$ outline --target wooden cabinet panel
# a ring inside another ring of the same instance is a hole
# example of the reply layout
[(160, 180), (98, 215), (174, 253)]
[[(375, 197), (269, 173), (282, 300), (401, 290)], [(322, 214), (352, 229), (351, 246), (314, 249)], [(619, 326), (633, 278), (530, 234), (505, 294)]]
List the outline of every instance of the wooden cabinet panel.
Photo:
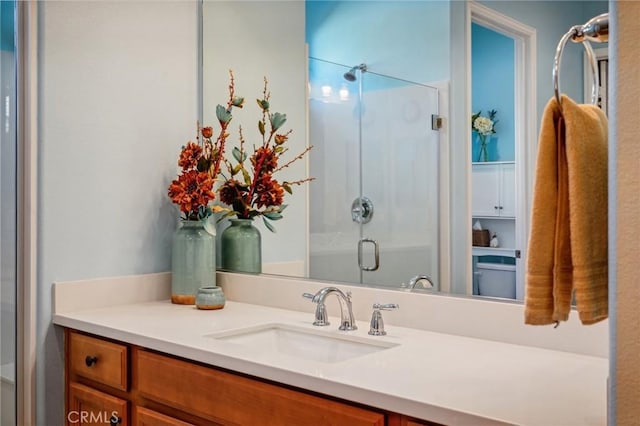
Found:
[(78, 383), (70, 382), (68, 389), (68, 408), (66, 417), (67, 425), (81, 425), (85, 426), (98, 425), (102, 426), (110, 424), (121, 426), (126, 426), (129, 424), (128, 420), (127, 401), (104, 393)]
[(133, 425), (136, 426), (194, 426), (190, 423), (188, 423), (143, 407), (136, 407), (133, 416)]
[(319, 425), (382, 426), (386, 423), (384, 413), (360, 408), (259, 381), (190, 363), (143, 350), (135, 350), (133, 356), (133, 386), (138, 395), (199, 416), (213, 421), (246, 425), (256, 424), (283, 425)]
[(106, 341), (77, 333), (71, 332), (68, 333), (69, 341), (69, 363), (70, 371), (76, 374), (109, 386), (125, 391), (127, 390), (127, 346)]

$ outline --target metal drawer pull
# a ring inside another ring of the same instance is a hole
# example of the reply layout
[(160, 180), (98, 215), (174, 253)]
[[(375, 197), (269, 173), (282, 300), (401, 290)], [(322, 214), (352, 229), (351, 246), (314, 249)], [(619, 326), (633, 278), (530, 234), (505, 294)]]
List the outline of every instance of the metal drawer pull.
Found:
[(85, 363), (87, 367), (91, 367), (96, 364), (98, 360), (96, 356), (93, 356), (87, 355), (85, 359)]

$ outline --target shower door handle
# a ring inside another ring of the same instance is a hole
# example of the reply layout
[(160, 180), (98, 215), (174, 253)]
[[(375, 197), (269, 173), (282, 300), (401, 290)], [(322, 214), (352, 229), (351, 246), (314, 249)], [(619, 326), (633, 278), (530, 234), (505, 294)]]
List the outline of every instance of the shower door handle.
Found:
[[(377, 241), (372, 239), (366, 238), (361, 238), (358, 243), (358, 265), (361, 271), (376, 271), (379, 267), (379, 247)], [(374, 266), (364, 266), (363, 264), (362, 255), (363, 251), (363, 247), (365, 243), (369, 243), (373, 244), (374, 250)]]

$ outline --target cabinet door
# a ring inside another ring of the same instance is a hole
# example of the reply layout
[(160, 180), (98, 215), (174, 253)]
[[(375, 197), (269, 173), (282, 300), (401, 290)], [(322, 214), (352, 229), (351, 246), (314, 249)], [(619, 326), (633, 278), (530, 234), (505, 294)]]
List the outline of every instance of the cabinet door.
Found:
[(72, 372), (76, 374), (106, 385), (125, 391), (127, 390), (127, 347), (124, 345), (106, 341), (101, 339), (73, 332), (67, 334), (69, 345), (69, 367)]
[(495, 217), (499, 215), (499, 166), (494, 164), (474, 164), (472, 167), (472, 215), (483, 217)]
[(500, 185), (500, 216), (505, 217), (516, 217), (516, 188), (515, 181), (516, 177), (515, 172), (515, 164), (502, 164), (502, 169)]
[(289, 426), (338, 425), (361, 426), (385, 426), (385, 413), (350, 405), (267, 383), (142, 350), (134, 350), (134, 386), (139, 395), (146, 399), (187, 412), (207, 420), (223, 424)]
[(68, 411), (66, 417), (67, 425), (101, 425), (125, 426), (128, 425), (127, 401), (121, 399), (96, 390), (78, 383), (73, 382), (69, 384), (69, 396)]
[(194, 426), (190, 423), (187, 423), (169, 416), (157, 412), (143, 407), (136, 407), (133, 415), (134, 417), (134, 426)]

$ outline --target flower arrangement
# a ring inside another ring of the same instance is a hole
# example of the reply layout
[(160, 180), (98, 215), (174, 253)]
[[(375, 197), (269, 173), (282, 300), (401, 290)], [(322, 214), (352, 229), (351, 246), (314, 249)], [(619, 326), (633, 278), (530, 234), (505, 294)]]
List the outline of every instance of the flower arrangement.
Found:
[(477, 161), (488, 161), (488, 155), (486, 143), (487, 136), (496, 133), (495, 126), (499, 121), (494, 118), (497, 114), (497, 110), (490, 110), (487, 116), (482, 116), (480, 111), (472, 115), (471, 120), (471, 124), (472, 130), (478, 133), (481, 145)]
[[(181, 171), (177, 179), (173, 180), (168, 189), (168, 195), (174, 203), (180, 207), (180, 211), (184, 214), (183, 220), (202, 220), (208, 218), (216, 209), (211, 209), (210, 204), (215, 198), (213, 187), (220, 170), (221, 163), (223, 159), (226, 140), (229, 135), (227, 129), (232, 118), (231, 114), (233, 107), (243, 108), (244, 98), (234, 96), (234, 76), (230, 70), (229, 98), (226, 107), (217, 104), (216, 115), (220, 125), (220, 131), (213, 142), (213, 127), (200, 128), (198, 124), (197, 143), (189, 142), (182, 148), (178, 161)], [(200, 133), (202, 137), (202, 143), (200, 139)]]
[[(296, 161), (301, 159), (311, 150), (312, 146), (306, 148), (292, 159), (280, 165), (281, 158), (288, 150), (286, 144), (292, 131), (278, 132), (286, 122), (286, 115), (278, 112), (270, 113), (270, 94), (268, 90), (268, 82), (265, 77), (262, 99), (257, 99), (257, 103), (263, 114), (257, 125), (261, 140), (258, 146), (254, 145), (252, 155), (247, 154), (245, 139), (241, 125), (239, 129), (239, 147), (233, 147), (232, 154), (235, 164), (224, 158), (227, 174), (221, 172), (225, 182), (219, 188), (220, 200), (228, 206), (218, 210), (224, 212), (219, 221), (227, 217), (235, 215), (238, 219), (251, 219), (262, 215), (264, 224), (270, 231), (275, 232), (274, 226), (269, 222), (283, 219), (282, 211), (288, 206), (283, 204), (285, 193), (293, 194), (292, 186), (310, 182), (314, 178), (307, 178), (294, 181), (278, 181), (273, 177), (276, 173), (288, 167)], [(233, 80), (229, 89), (233, 91)]]

